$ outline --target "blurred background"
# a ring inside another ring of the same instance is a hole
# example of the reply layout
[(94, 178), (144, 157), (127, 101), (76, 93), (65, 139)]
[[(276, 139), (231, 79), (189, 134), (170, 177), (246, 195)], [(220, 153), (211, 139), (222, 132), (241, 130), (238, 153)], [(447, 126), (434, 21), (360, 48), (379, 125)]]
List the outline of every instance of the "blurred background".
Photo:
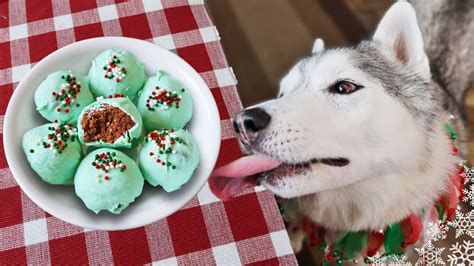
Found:
[(230, 64), (233, 68), (238, 80), (238, 90), (244, 106), (248, 106), (262, 100), (276, 96), (279, 80), (298, 59), (310, 53), (314, 40), (318, 37), (323, 39), (327, 48), (355, 44), (371, 35), (380, 19), (393, 1), (389, 0), (206, 0), (207, 5), (221, 36), (221, 41)]
[[(280, 79), (298, 59), (310, 53), (315, 38), (322, 38), (327, 48), (352, 45), (370, 37), (373, 33), (380, 19), (394, 1), (390, 0), (206, 0), (207, 7), (219, 31), (223, 47), (230, 65), (232, 66), (238, 81), (237, 89), (245, 107), (276, 96)], [(470, 136), (474, 135), (474, 90), (471, 89), (466, 99)], [(300, 265), (313, 265), (312, 252), (307, 248), (297, 255)], [(445, 247), (446, 251), (443, 255), (445, 263), (447, 252), (451, 244), (456, 242), (453, 232), (437, 245)], [(470, 161), (474, 163), (474, 141), (470, 137)], [(416, 254), (410, 260), (416, 262)]]

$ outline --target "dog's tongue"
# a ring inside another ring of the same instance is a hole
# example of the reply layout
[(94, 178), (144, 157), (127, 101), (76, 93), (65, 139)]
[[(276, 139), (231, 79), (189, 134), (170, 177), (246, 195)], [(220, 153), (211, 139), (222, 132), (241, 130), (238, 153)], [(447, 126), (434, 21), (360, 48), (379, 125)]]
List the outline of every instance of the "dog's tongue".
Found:
[(213, 171), (208, 181), (211, 191), (219, 198), (223, 200), (229, 199), (235, 196), (245, 189), (257, 185), (257, 180), (251, 176), (271, 170), (279, 166), (281, 162), (267, 156), (258, 154), (256, 155), (245, 156), (224, 166), (220, 167)]

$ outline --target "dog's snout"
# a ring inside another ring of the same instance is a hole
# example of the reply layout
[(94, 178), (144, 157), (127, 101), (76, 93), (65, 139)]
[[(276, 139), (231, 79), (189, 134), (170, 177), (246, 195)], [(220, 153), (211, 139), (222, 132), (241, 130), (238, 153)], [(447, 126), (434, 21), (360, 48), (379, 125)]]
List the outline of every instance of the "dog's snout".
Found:
[(265, 128), (269, 124), (271, 117), (266, 111), (261, 108), (252, 108), (243, 111), (236, 116), (233, 121), (233, 126), (236, 133), (240, 133), (242, 140), (248, 144), (252, 143), (257, 137), (258, 132)]
[(263, 129), (267, 126), (271, 119), (271, 116), (261, 108), (251, 108), (253, 109), (243, 110), (242, 115), (243, 125), (246, 131), (251, 131), (255, 132), (259, 131)]

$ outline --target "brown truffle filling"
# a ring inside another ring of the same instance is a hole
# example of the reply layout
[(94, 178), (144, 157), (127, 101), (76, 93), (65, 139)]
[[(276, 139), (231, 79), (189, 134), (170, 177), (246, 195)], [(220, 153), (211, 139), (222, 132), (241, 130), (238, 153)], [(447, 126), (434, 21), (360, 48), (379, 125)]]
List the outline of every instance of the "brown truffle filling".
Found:
[(113, 143), (124, 134), (128, 134), (128, 132), (135, 124), (135, 123), (130, 116), (120, 109), (104, 103), (98, 110), (91, 110), (84, 114), (81, 121), (81, 125), (83, 129), (85, 142), (91, 142), (102, 141), (108, 143)]

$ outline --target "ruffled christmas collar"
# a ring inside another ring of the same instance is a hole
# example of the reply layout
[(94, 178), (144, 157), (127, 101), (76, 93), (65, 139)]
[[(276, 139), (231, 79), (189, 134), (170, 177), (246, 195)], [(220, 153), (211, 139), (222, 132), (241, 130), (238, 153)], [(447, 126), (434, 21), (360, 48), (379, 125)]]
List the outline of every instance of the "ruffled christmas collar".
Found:
[[(406, 249), (413, 245), (420, 239), (423, 228), (423, 220), (429, 217), (432, 221), (439, 220), (439, 227), (445, 227), (447, 223), (454, 220), (456, 211), (459, 201), (465, 197), (462, 189), (465, 182), (465, 178), (464, 171), (467, 166), (464, 162), (459, 162), (459, 164), (455, 165), (449, 177), (451, 184), (446, 192), (437, 199), (430, 210), (422, 210), (421, 213), (413, 213), (401, 221), (390, 224), (385, 229), (378, 231), (366, 231), (368, 230), (342, 232), (335, 242), (330, 245), (325, 242), (326, 229), (305, 218), (301, 221), (300, 228), (307, 234), (311, 247), (317, 247), (323, 253), (324, 257), (323, 265), (334, 262), (341, 264), (345, 261), (357, 259), (364, 256), (364, 262), (368, 264), (372, 263), (374, 259), (386, 258), (395, 260), (405, 253)], [(445, 129), (451, 141), (452, 151), (453, 155), (458, 155), (458, 137), (451, 124), (445, 124)], [(283, 205), (279, 204), (280, 209), (283, 213)], [(377, 256), (382, 250), (384, 251), (381, 255)]]

